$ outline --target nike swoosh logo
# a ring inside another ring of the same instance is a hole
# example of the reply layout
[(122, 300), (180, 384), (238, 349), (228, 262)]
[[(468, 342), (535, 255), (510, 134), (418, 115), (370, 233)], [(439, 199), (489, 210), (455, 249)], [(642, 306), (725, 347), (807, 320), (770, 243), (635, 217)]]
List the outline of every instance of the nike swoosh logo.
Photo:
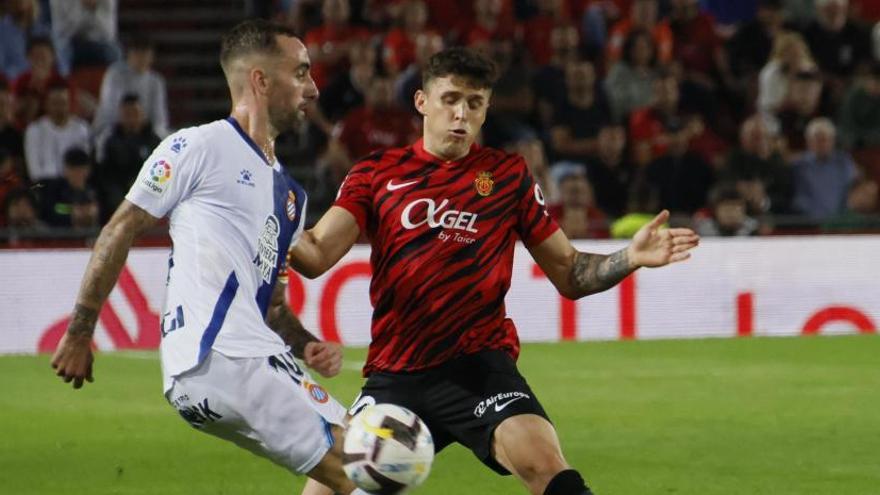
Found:
[(402, 188), (407, 187), (416, 183), (420, 180), (416, 180), (395, 184), (394, 185), (393, 180), (389, 180), (385, 187), (389, 191), (394, 191)]
[(525, 398), (525, 396), (518, 396), (516, 397), (511, 399), (506, 402), (505, 402), (501, 404), (497, 403), (496, 402), (494, 407), (496, 412), (500, 412), (510, 404), (518, 400)]

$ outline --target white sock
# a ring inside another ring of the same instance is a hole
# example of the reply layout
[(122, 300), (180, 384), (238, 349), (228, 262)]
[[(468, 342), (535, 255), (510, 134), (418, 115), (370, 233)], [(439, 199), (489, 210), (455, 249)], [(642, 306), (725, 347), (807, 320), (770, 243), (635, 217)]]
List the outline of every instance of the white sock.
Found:
[(358, 488), (357, 488), (353, 491), (352, 491), (350, 495), (371, 495), (369, 493)]

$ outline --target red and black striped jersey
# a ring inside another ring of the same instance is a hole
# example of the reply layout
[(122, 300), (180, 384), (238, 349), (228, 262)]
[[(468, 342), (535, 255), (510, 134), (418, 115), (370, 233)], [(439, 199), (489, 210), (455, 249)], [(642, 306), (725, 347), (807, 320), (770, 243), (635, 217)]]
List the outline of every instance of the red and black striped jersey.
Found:
[(447, 163), (424, 150), (421, 140), (410, 146), (374, 153), (353, 166), (340, 189), (335, 205), (351, 212), (372, 245), (370, 297), (373, 306), (372, 337), (364, 375), (377, 371), (413, 371), (433, 367), (454, 357), (490, 349), (503, 349), (516, 358), (520, 349), (514, 322), (507, 318), (504, 299), (510, 285), (515, 243), (520, 238), (529, 247), (539, 244), (559, 228), (546, 212), (543, 195), (521, 156), (475, 145), (466, 157)]

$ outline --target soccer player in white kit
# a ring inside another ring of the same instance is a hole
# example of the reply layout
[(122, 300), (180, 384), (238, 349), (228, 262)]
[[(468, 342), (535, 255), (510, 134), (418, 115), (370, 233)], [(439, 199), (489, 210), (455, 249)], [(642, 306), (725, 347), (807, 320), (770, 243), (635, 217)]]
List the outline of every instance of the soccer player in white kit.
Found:
[(166, 138), (146, 161), (125, 200), (102, 230), (86, 270), (69, 327), (51, 362), (57, 374), (77, 388), (92, 380), (92, 337), (100, 309), (114, 286), (134, 238), (168, 214), (173, 247), (168, 263), (167, 294), (163, 309), (161, 355), (165, 396), (191, 426), (234, 443), (300, 474), (306, 474), (343, 494), (360, 493), (341, 470), (341, 432), (345, 411), (292, 357), (301, 357), (308, 366), (327, 378), (340, 372), (342, 357), (339, 345), (320, 342), (300, 325), (283, 300), (287, 253), (302, 233), (307, 199), (304, 190), (284, 172), (274, 155), (274, 139), (279, 133), (290, 129), (302, 119), (305, 107), (319, 95), (311, 76), (307, 50), (291, 31), (263, 20), (241, 22), (223, 38), (220, 60), (231, 91), (233, 107), (229, 118), (180, 131)]

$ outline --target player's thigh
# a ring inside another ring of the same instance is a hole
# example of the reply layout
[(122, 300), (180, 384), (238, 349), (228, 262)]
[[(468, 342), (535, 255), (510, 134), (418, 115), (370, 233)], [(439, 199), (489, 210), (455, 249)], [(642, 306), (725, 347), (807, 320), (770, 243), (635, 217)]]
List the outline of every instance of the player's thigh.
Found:
[(348, 411), (349, 416), (353, 416), (369, 405), (388, 403), (404, 407), (412, 411), (423, 420), (431, 433), (436, 452), (440, 451), (454, 440), (440, 424), (432, 422), (430, 412), (433, 405), (430, 401), (426, 401), (424, 395), (425, 373), (386, 373), (378, 372), (370, 375)]
[(202, 431), (230, 441), (256, 454), (267, 458), (297, 473), (306, 473), (315, 468), (335, 443), (331, 430), (331, 424), (342, 424), (344, 409), (299, 366), (289, 354), (257, 358), (231, 358), (213, 352), (198, 368), (177, 378), (168, 396), (171, 403), (191, 425)]
[(568, 467), (563, 455), (556, 430), (546, 418), (533, 414), (522, 414), (506, 418), (494, 429), (492, 445), (492, 454), (496, 461), (508, 470), (527, 482), (540, 478), (546, 478), (547, 482), (552, 476)]
[(448, 430), (454, 439), (468, 448), (486, 465), (500, 474), (510, 474), (508, 469), (497, 462), (493, 453), (493, 436), (497, 427), (510, 418), (525, 415), (540, 417), (549, 424), (547, 414), (523, 376), (519, 373), (512, 358), (502, 351), (487, 351), (461, 360), (434, 382), (426, 393), (427, 399), (436, 405), (430, 413), (431, 419)]

